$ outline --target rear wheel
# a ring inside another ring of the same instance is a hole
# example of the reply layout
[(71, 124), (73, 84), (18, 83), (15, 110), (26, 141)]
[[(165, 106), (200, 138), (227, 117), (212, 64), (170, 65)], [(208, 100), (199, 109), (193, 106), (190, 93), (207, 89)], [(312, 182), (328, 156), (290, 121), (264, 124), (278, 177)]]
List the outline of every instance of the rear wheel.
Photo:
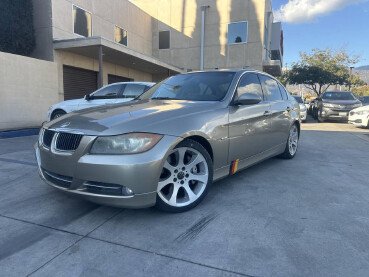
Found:
[(171, 152), (165, 162), (162, 170), (157, 189), (157, 207), (162, 210), (170, 212), (184, 212), (198, 205), (206, 195), (212, 182), (213, 174), (213, 169), (211, 157), (204, 147), (195, 141), (189, 140), (184, 140), (175, 147)]
[(325, 122), (324, 121), (324, 120), (321, 116), (322, 112), (321, 108), (317, 113), (317, 119), (319, 123)]
[(290, 129), (289, 136), (287, 141), (286, 146), (284, 153), (282, 153), (281, 157), (287, 159), (293, 159), (296, 154), (298, 147), (299, 136), (298, 132), (298, 128), (296, 124), (294, 124)]
[(66, 114), (66, 112), (62, 110), (57, 110), (52, 113), (51, 120), (53, 120)]

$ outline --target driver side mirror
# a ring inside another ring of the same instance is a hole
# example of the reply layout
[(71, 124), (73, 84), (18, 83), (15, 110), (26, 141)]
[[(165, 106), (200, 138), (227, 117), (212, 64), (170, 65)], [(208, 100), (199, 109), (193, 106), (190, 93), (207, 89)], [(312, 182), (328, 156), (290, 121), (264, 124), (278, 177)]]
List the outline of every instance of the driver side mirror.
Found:
[(253, 93), (245, 93), (236, 99), (234, 103), (237, 105), (250, 105), (257, 104), (262, 101), (261, 97), (257, 94)]
[(84, 99), (87, 101), (89, 101), (91, 98), (89, 94), (88, 94), (84, 96)]

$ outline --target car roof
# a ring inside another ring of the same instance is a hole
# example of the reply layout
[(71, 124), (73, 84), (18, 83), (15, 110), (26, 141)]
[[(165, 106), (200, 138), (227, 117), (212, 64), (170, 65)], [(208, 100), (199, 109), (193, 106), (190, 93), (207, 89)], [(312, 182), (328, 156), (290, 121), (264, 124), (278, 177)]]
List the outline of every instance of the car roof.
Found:
[(262, 72), (249, 68), (245, 69), (215, 69), (200, 71), (195, 71), (184, 73), (182, 74), (192, 74), (196, 73), (211, 72), (231, 72), (235, 73), (240, 72), (253, 72), (264, 73), (266, 72)]
[(268, 76), (278, 81), (279, 80), (275, 77), (265, 72), (250, 68), (247, 68), (243, 69), (216, 69), (200, 71), (194, 71), (180, 74), (182, 75), (198, 73), (209, 72), (229, 72), (242, 74), (247, 72), (251, 72), (260, 74)]
[(337, 93), (341, 93), (346, 92), (347, 94), (347, 92), (351, 93), (351, 91), (341, 91), (334, 90), (330, 91), (326, 91), (325, 94), (326, 92), (330, 93), (334, 92)]
[(109, 85), (125, 84), (134, 84), (149, 85), (153, 85), (156, 83), (152, 82), (141, 82), (133, 81), (131, 82), (118, 82), (110, 84)]

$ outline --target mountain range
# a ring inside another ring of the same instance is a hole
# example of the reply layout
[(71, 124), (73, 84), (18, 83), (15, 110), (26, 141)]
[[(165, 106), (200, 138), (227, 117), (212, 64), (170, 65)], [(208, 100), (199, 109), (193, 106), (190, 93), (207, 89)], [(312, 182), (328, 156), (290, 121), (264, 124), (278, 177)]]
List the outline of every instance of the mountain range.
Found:
[(369, 70), (369, 65), (365, 65), (365, 66), (356, 67), (355, 70)]

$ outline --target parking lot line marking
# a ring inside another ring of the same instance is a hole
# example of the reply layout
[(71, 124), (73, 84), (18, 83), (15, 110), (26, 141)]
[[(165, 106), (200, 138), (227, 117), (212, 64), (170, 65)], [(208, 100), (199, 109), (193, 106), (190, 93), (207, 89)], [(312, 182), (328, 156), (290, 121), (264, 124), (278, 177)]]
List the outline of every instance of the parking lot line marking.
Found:
[(37, 163), (28, 162), (15, 160), (6, 158), (0, 158), (0, 161), (4, 162), (15, 163), (24, 165), (28, 165), (37, 167), (38, 166)]

